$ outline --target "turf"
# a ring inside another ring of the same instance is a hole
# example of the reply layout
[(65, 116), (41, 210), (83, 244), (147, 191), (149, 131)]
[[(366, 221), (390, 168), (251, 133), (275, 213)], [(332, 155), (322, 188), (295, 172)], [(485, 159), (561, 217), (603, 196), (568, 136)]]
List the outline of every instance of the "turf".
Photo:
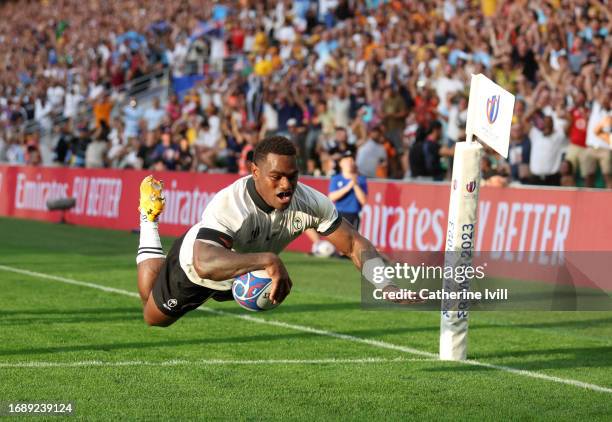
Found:
[[(612, 397), (609, 393), (475, 365), (436, 361), (408, 351), (438, 352), (439, 312), (365, 311), (361, 309), (359, 274), (344, 260), (321, 260), (295, 253), (282, 254), (294, 282), (294, 289), (285, 303), (274, 311), (248, 316), (352, 336), (339, 338), (286, 325), (258, 323), (235, 317), (248, 314), (233, 303), (212, 303), (204, 305), (224, 313), (192, 312), (170, 328), (149, 328), (143, 324), (139, 300), (131, 296), (53, 281), (36, 275), (25, 275), (0, 269), (0, 400), (5, 408), (8, 402), (73, 402), (77, 418), (92, 420), (296, 419), (355, 420), (391, 419), (480, 420), (612, 420)], [(471, 314), (469, 357), (478, 361), (612, 388), (612, 312), (475, 312)], [(134, 256), (138, 240), (134, 234), (0, 218), (0, 265), (136, 292)], [(355, 341), (355, 337), (410, 348), (393, 350), (371, 343)], [(254, 360), (291, 360), (287, 363), (277, 362), (246, 364)], [(32, 367), (8, 367), (21, 362)], [(173, 239), (163, 239), (167, 249)]]

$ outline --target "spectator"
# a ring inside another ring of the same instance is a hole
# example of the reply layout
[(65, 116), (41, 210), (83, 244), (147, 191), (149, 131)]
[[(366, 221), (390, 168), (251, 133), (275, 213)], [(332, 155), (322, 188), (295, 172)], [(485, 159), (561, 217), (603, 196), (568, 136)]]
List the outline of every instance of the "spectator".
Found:
[(531, 144), (530, 167), (530, 172), (532, 176), (530, 183), (535, 184), (556, 186), (560, 186), (560, 170), (562, 155), (567, 142), (563, 127), (555, 127), (552, 116), (545, 116), (542, 120), (542, 127), (541, 129), (536, 126), (532, 127), (529, 133), (529, 137)]
[(565, 159), (571, 163), (571, 169), (578, 169), (582, 177), (587, 179), (587, 185), (592, 186), (594, 185), (593, 175), (587, 172), (589, 164), (588, 164), (586, 144), (587, 130), (587, 122), (589, 114), (589, 110), (586, 106), (586, 95), (582, 92), (578, 92), (574, 97), (574, 107), (570, 109), (568, 118), (569, 122), (569, 143)]
[(157, 144), (152, 153), (153, 169), (162, 168), (165, 170), (174, 170), (177, 164), (178, 158), (178, 153), (179, 153), (177, 144), (173, 142), (172, 133), (166, 132), (161, 135), (161, 142)]
[(100, 127), (103, 122), (107, 125), (110, 125), (110, 118), (113, 107), (113, 103), (108, 92), (102, 94), (97, 98), (94, 101), (93, 111), (95, 124), (96, 127)]
[(360, 223), (359, 213), (367, 201), (367, 184), (366, 177), (358, 174), (354, 158), (350, 151), (345, 151), (339, 161), (340, 173), (332, 176), (329, 186), (329, 197), (335, 204), (339, 214), (358, 230)]
[(139, 129), (140, 121), (142, 117), (143, 113), (138, 107), (136, 98), (132, 97), (129, 102), (130, 103), (123, 108), (123, 122), (125, 126), (124, 137), (126, 138), (135, 137), (139, 136)]
[(380, 168), (387, 166), (387, 154), (383, 145), (384, 139), (381, 128), (380, 127), (376, 127), (371, 130), (368, 140), (357, 149), (356, 160), (357, 168), (360, 174), (369, 178), (375, 178)]
[(139, 156), (141, 145), (139, 139), (134, 137), (129, 139), (127, 145), (122, 145), (113, 158), (117, 161), (114, 166), (119, 168), (126, 169), (143, 169), (143, 164), (142, 160)]
[(561, 164), (560, 171), (561, 176), (560, 185), (566, 187), (572, 187), (576, 186), (575, 171), (573, 166), (571, 162), (567, 160), (563, 160)]
[(608, 114), (595, 126), (594, 131), (597, 136), (602, 140), (606, 142), (612, 146), (612, 138), (611, 134), (612, 130), (612, 115)]
[(161, 124), (166, 114), (164, 110), (160, 107), (160, 103), (159, 98), (154, 98), (152, 103), (152, 107), (147, 108), (143, 113), (143, 117), (146, 122), (146, 127), (148, 131), (156, 130)]
[[(203, 119), (200, 123), (200, 127), (197, 133), (197, 137), (194, 144), (196, 159), (196, 167), (200, 168), (200, 170), (204, 169), (208, 169), (216, 167), (216, 157), (219, 150), (219, 146), (220, 136), (211, 128), (207, 119)], [(205, 166), (201, 168), (198, 166)]]
[(189, 171), (193, 169), (194, 165), (194, 160), (192, 150), (188, 140), (184, 137), (182, 137), (179, 143), (178, 156), (176, 162), (177, 170), (185, 171)]
[(8, 164), (15, 165), (24, 165), (26, 162), (25, 155), (25, 151), (23, 146), (17, 138), (9, 138), (8, 146), (7, 146), (5, 155), (7, 160)]
[(170, 99), (166, 107), (166, 112), (168, 116), (169, 116), (172, 122), (176, 121), (177, 120), (181, 117), (181, 106), (179, 102), (178, 97), (176, 94), (170, 95)]
[(325, 160), (329, 160), (325, 168), (330, 168), (330, 172), (334, 174), (340, 172), (339, 162), (346, 152), (353, 154), (356, 152), (356, 148), (354, 136), (349, 136), (348, 130), (343, 127), (339, 126), (335, 128), (334, 138), (329, 141), (325, 144)]
[(288, 124), (289, 135), (288, 137), (294, 144), (298, 153), (298, 165), (301, 173), (304, 173), (306, 170), (307, 153), (306, 148), (306, 130), (304, 126), (298, 124), (298, 122), (294, 119), (290, 119), (287, 124)]
[[(145, 138), (145, 143), (140, 144), (137, 156), (142, 164), (142, 168), (147, 169), (152, 169), (157, 158), (155, 155), (157, 147), (159, 143), (158, 132), (149, 132)], [(129, 143), (131, 144), (138, 138), (130, 138)]]
[(64, 102), (63, 117), (69, 119), (76, 118), (79, 112), (80, 105), (84, 101), (84, 97), (80, 93), (77, 85), (72, 85), (66, 93), (64, 98)]
[[(94, 107), (94, 120), (87, 123), (87, 127), (99, 127), (103, 119), (111, 128), (109, 158), (127, 146), (128, 135), (155, 148), (162, 132), (169, 128), (195, 145), (201, 119), (207, 118), (213, 139), (221, 139), (214, 167), (202, 166), (196, 150), (194, 158), (201, 170), (238, 171), (236, 160), (252, 143), (232, 134), (230, 118), (235, 118), (237, 131), (255, 131), (254, 143), (264, 132), (288, 134), (287, 121), (295, 118), (297, 127), (304, 127), (308, 174), (330, 173), (329, 162), (318, 157), (339, 126), (357, 138), (356, 145), (366, 141), (369, 131), (381, 124), (387, 157), (378, 174), (393, 177), (424, 174), (422, 147), (415, 147), (434, 121), (444, 119), (440, 143), (445, 149), (463, 138), (463, 100), (447, 102), (455, 93), (463, 94), (470, 74), (483, 73), (518, 96), (513, 124), (522, 124), (526, 108), (536, 105), (559, 126), (567, 119), (570, 124), (568, 158), (592, 186), (599, 166), (610, 183), (608, 151), (586, 130), (586, 149), (581, 149), (583, 117), (592, 130), (599, 122), (604, 89), (612, 85), (610, 32), (611, 15), (604, 3), (564, 0), (554, 7), (544, 4), (535, 16), (522, 2), (450, 2), (357, 2), (353, 1), (219, 2), (210, 11), (194, 0), (178, 2), (146, 2), (139, 0), (105, 3), (101, 9), (96, 3), (67, 0), (59, 2), (1, 2), (0, 14), (12, 17), (0, 29), (0, 52), (0, 126), (9, 139), (22, 133), (23, 124), (42, 129), (46, 139), (58, 115), (81, 121), (86, 98)], [(166, 68), (180, 82), (189, 82), (192, 72), (205, 75), (203, 80), (170, 97), (169, 103), (146, 110), (123, 108), (123, 97), (158, 85), (161, 75), (151, 73)], [(122, 137), (116, 137), (116, 123), (109, 124), (109, 115), (125, 119)], [(441, 156), (442, 177), (453, 162)], [(101, 107), (98, 98), (106, 98), (118, 105)], [(148, 133), (157, 126), (162, 130), (148, 140)], [(404, 140), (401, 136), (408, 122), (409, 129)], [(54, 135), (51, 150), (61, 138)], [(516, 162), (511, 166), (516, 177)], [(114, 166), (122, 160), (111, 159)]]
[(63, 166), (66, 164), (67, 157), (69, 152), (69, 148), (73, 141), (73, 135), (71, 131), (71, 126), (70, 121), (66, 121), (62, 124), (55, 127), (58, 133), (58, 139), (55, 145), (54, 152), (54, 157), (53, 162), (58, 165)]
[(94, 140), (87, 145), (85, 153), (85, 166), (89, 168), (103, 168), (107, 166), (107, 155), (109, 147), (108, 143), (108, 139), (105, 137), (94, 137)]
[(391, 141), (394, 148), (400, 155), (403, 150), (402, 136), (405, 125), (405, 120), (408, 114), (408, 111), (404, 100), (400, 94), (390, 86), (385, 87), (382, 105), (383, 124), (386, 130), (385, 137)]
[(485, 153), (481, 159), (481, 186), (500, 187), (504, 187), (508, 185), (508, 175), (504, 168), (500, 166), (494, 168), (491, 161), (491, 157)]
[(72, 139), (69, 152), (68, 159), (70, 166), (75, 167), (85, 167), (86, 164), (85, 159), (86, 151), (88, 146), (91, 142), (91, 140), (88, 129), (84, 126), (79, 127), (79, 136)]
[(452, 156), (453, 150), (445, 146), (441, 145), (442, 135), (442, 124), (438, 121), (434, 121), (430, 126), (428, 135), (427, 135), (423, 144), (423, 151), (424, 159), (425, 175), (431, 178), (435, 181), (438, 181), (443, 179), (445, 172), (441, 164), (441, 157)]
[(587, 130), (586, 141), (587, 149), (585, 162), (587, 178), (587, 186), (594, 186), (594, 180), (597, 167), (598, 165), (606, 181), (606, 186), (612, 189), (612, 153), (610, 144), (599, 137), (595, 131), (596, 126), (608, 115), (612, 112), (610, 106), (612, 93), (608, 90), (603, 90), (594, 101), (592, 107), (587, 126)]
[(510, 175), (512, 180), (520, 181), (522, 183), (528, 183), (530, 176), (529, 168), (531, 145), (529, 138), (524, 133), (521, 124), (514, 124), (511, 128), (508, 158), (510, 169)]

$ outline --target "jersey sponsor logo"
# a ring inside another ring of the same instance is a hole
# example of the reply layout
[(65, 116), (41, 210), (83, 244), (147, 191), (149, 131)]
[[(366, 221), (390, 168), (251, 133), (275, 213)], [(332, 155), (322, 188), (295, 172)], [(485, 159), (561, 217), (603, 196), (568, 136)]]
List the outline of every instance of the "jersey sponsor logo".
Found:
[(489, 124), (493, 124), (496, 120), (498, 115), (499, 109), (500, 99), (500, 95), (494, 95), (490, 97), (492, 98), (487, 99), (486, 110), (487, 119)]

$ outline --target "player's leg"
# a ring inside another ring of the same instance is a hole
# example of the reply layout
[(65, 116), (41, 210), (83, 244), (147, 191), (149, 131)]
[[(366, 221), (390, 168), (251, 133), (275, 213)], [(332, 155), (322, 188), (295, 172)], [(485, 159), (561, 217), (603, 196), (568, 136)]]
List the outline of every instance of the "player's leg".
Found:
[(138, 252), (136, 259), (138, 276), (137, 280), (139, 293), (144, 309), (144, 318), (148, 325), (168, 326), (177, 319), (164, 314), (156, 307), (151, 294), (153, 287), (166, 260), (161, 243), (158, 231), (158, 219), (164, 207), (163, 184), (149, 175), (140, 184), (140, 202), (139, 206), (140, 216), (140, 238)]
[(191, 281), (181, 266), (180, 261), (181, 248), (185, 247), (192, 248), (192, 244), (184, 245), (185, 236), (176, 240), (168, 252), (165, 261), (160, 269), (144, 309), (144, 318), (148, 325), (163, 326), (169, 326), (184, 315), (200, 306), (212, 297), (216, 300), (226, 300), (227, 293), (211, 289), (195, 283)]
[(165, 258), (149, 258), (137, 264), (138, 286), (139, 293), (143, 306), (146, 305), (156, 279), (165, 261)]
[(165, 327), (169, 326), (179, 319), (181, 317), (173, 317), (166, 314), (161, 311), (157, 305), (152, 294), (151, 293), (148, 300), (144, 306), (143, 313), (143, 317), (146, 324), (150, 326)]
[(165, 260), (165, 255), (161, 243), (158, 231), (158, 220), (159, 216), (163, 210), (165, 203), (163, 195), (163, 187), (162, 183), (151, 176), (147, 176), (140, 184), (140, 197), (139, 202), (140, 224), (140, 235), (138, 252), (136, 258), (138, 277), (138, 288), (142, 303), (145, 305), (147, 301), (158, 274)]

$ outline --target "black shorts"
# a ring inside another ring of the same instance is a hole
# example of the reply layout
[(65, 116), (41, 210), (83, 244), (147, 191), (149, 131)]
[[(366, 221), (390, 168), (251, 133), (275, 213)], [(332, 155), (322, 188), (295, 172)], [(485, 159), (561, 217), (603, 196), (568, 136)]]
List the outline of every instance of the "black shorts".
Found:
[(181, 267), (179, 259), (180, 250), (184, 236), (174, 242), (159, 273), (152, 290), (153, 298), (159, 310), (165, 314), (172, 317), (179, 317), (192, 310), (200, 306), (210, 298), (221, 301), (231, 299), (231, 291), (220, 291), (204, 287), (194, 283), (189, 279)]

